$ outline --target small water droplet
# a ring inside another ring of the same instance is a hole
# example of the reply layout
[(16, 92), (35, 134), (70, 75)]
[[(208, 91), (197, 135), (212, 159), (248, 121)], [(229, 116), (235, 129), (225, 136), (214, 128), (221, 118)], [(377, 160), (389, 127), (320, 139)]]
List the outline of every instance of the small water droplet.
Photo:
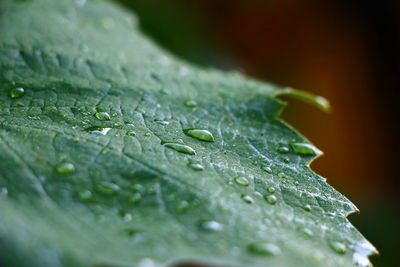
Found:
[(312, 211), (311, 210), (311, 206), (307, 204), (307, 205), (304, 206), (303, 209), (308, 212)]
[(133, 124), (128, 122), (124, 122), (126, 123), (126, 127), (130, 128), (134, 128), (136, 126)]
[(271, 187), (273, 186), (270, 187), (266, 190), (270, 193), (275, 193), (276, 191), (275, 187)]
[(98, 111), (100, 112), (96, 112), (95, 115), (96, 118), (101, 121), (108, 121), (110, 120), (110, 116), (109, 113), (108, 113), (104, 111)]
[(122, 127), (123, 125), (123, 124), (119, 122), (115, 122), (117, 123), (114, 123), (114, 126), (118, 128)]
[(255, 242), (257, 243), (253, 243), (248, 246), (248, 250), (250, 253), (262, 256), (275, 256), (280, 254), (281, 253), (281, 249), (276, 245), (271, 243), (263, 242)]
[(100, 126), (94, 126), (90, 127), (84, 130), (90, 133), (95, 135), (99, 135), (103, 136), (107, 134), (111, 129), (112, 128)]
[(197, 106), (197, 102), (193, 100), (186, 100), (184, 103), (185, 106), (193, 108)]
[(290, 145), (295, 152), (295, 153), (303, 155), (316, 155), (321, 153), (318, 149), (313, 146), (313, 145), (305, 143), (290, 143)]
[(56, 166), (56, 169), (57, 173), (62, 174), (71, 174), (75, 172), (75, 167), (72, 163), (68, 162), (63, 162)]
[(132, 192), (142, 192), (144, 191), (144, 187), (140, 184), (135, 184), (130, 187), (130, 188)]
[(124, 222), (128, 222), (132, 220), (132, 215), (129, 213), (124, 211), (120, 211), (119, 214), (119, 215), (122, 219)]
[(134, 193), (132, 196), (131, 195), (129, 199), (131, 203), (136, 204), (137, 204), (141, 201), (142, 197), (141, 193), (138, 192)]
[(312, 237), (313, 235), (313, 233), (311, 229), (307, 228), (303, 228), (300, 230), (303, 235), (307, 237)]
[(347, 251), (346, 245), (340, 242), (336, 241), (330, 243), (330, 246), (336, 253), (341, 254), (345, 254)]
[(168, 125), (170, 123), (168, 121), (160, 120), (155, 120), (156, 123), (161, 125), (164, 126)]
[(250, 204), (254, 203), (254, 201), (252, 197), (251, 196), (242, 194), (241, 197), (244, 202), (248, 204)]
[(261, 169), (266, 172), (271, 174), (272, 173), (272, 169), (268, 166), (262, 166)]
[(133, 131), (129, 131), (125, 134), (128, 136), (134, 136), (137, 134)]
[(199, 228), (204, 231), (211, 232), (217, 232), (222, 230), (223, 228), (221, 224), (219, 222), (215, 221), (200, 221), (198, 224)]
[(285, 178), (286, 176), (286, 174), (282, 172), (280, 172), (279, 174), (278, 172), (278, 177), (281, 178)]
[(189, 202), (185, 200), (182, 200), (184, 201), (180, 201), (177, 205), (176, 208), (178, 212), (182, 212), (182, 213), (187, 211), (189, 208)]
[(10, 97), (14, 99), (20, 98), (24, 96), (25, 94), (25, 92), (24, 88), (18, 87), (16, 88), (12, 88), (10, 91)]
[(274, 195), (268, 195), (264, 197), (266, 198), (265, 199), (269, 204), (274, 205), (276, 204), (277, 200), (276, 196)]
[(249, 180), (245, 177), (240, 176), (240, 177), (235, 178), (235, 182), (240, 185), (245, 186), (246, 186), (246, 187), (250, 185), (250, 184)]
[(144, 135), (147, 137), (150, 137), (152, 134), (150, 132), (146, 132)]
[(92, 201), (93, 197), (92, 192), (88, 190), (86, 190), (79, 193), (79, 198), (81, 201), (88, 202)]
[(8, 189), (5, 187), (4, 187), (0, 189), (0, 196), (4, 196), (4, 197), (8, 196)]
[(196, 153), (194, 149), (189, 146), (185, 145), (185, 144), (170, 142), (162, 142), (162, 146), (163, 145), (166, 147), (170, 148), (179, 152), (191, 155), (195, 155)]
[(204, 169), (203, 165), (199, 164), (201, 163), (195, 162), (189, 162), (188, 165), (190, 168), (196, 171), (203, 171)]
[(119, 193), (120, 189), (121, 188), (117, 185), (113, 183), (108, 182), (104, 182), (100, 184), (98, 188), (100, 192), (106, 195), (117, 195)]
[(187, 135), (202, 141), (213, 142), (214, 142), (214, 137), (211, 132), (205, 129), (193, 128), (189, 129), (185, 129), (184, 132)]
[(282, 158), (283, 162), (288, 163), (290, 163), (290, 158), (288, 157), (284, 157)]
[(289, 147), (285, 146), (280, 146), (282, 147), (279, 147), (277, 151), (280, 153), (289, 153), (290, 151)]

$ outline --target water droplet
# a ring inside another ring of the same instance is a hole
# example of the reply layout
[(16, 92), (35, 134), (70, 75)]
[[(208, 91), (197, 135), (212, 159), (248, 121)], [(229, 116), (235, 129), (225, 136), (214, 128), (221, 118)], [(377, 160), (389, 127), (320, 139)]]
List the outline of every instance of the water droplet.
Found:
[(123, 125), (123, 124), (119, 122), (115, 122), (117, 123), (114, 123), (114, 126), (118, 128), (122, 127)]
[(108, 113), (104, 111), (98, 111), (100, 112), (96, 112), (95, 115), (96, 118), (101, 121), (108, 121), (110, 120), (110, 116), (109, 113)]
[(150, 137), (151, 135), (151, 133), (149, 132), (147, 132), (144, 134), (146, 137)]
[(279, 147), (277, 151), (280, 153), (289, 153), (290, 151), (289, 147), (285, 146), (280, 146), (282, 147)]
[(253, 243), (248, 246), (248, 250), (250, 253), (262, 256), (275, 256), (280, 254), (281, 253), (281, 249), (276, 245), (271, 243), (263, 242), (255, 242), (257, 243)]
[(311, 206), (307, 204), (307, 205), (304, 206), (303, 209), (308, 212), (312, 211), (311, 210)]
[(100, 192), (106, 195), (117, 195), (119, 193), (120, 189), (121, 188), (117, 185), (113, 183), (108, 182), (104, 182), (100, 184), (98, 188)]
[(304, 228), (300, 230), (303, 235), (307, 237), (312, 237), (313, 235), (313, 233), (311, 229), (307, 228)]
[(241, 197), (244, 202), (248, 204), (250, 204), (254, 203), (254, 201), (252, 197), (251, 196), (242, 194)]
[(119, 215), (122, 219), (124, 222), (128, 222), (132, 220), (132, 215), (129, 213), (124, 211), (120, 211), (119, 214)]
[(84, 130), (90, 133), (95, 135), (99, 135), (103, 136), (107, 134), (111, 129), (112, 128), (107, 127), (98, 126), (94, 126), (90, 127)]
[(160, 120), (155, 120), (156, 123), (161, 125), (164, 126), (168, 125), (170, 123), (168, 121)]
[(330, 246), (336, 253), (341, 254), (345, 254), (347, 250), (346, 245), (340, 242), (335, 241), (330, 243)]
[(245, 177), (240, 176), (240, 177), (235, 178), (235, 182), (240, 185), (245, 186), (246, 186), (246, 187), (250, 185), (250, 184), (249, 180)]
[(278, 177), (281, 178), (285, 178), (286, 176), (286, 174), (282, 172), (280, 172), (279, 174), (278, 172)]
[(288, 163), (290, 163), (290, 158), (288, 157), (284, 157), (282, 158), (283, 162)]
[(136, 204), (137, 204), (141, 201), (142, 197), (141, 193), (138, 192), (134, 193), (132, 196), (131, 195), (129, 199), (131, 203)]
[(130, 188), (132, 192), (142, 192), (144, 191), (144, 187), (140, 184), (135, 184), (130, 187)]
[(223, 228), (221, 224), (219, 222), (215, 221), (200, 221), (198, 224), (199, 228), (204, 231), (211, 232), (217, 232), (222, 230)]
[(14, 99), (23, 97), (25, 95), (25, 91), (24, 88), (18, 87), (16, 88), (14, 88), (10, 90), (10, 97)]
[(84, 190), (86, 191), (83, 191), (79, 193), (79, 197), (81, 201), (88, 202), (92, 201), (93, 197), (92, 192), (88, 190)]
[(193, 108), (197, 106), (197, 102), (193, 100), (186, 100), (184, 103), (185, 106)]
[(191, 155), (195, 155), (196, 153), (194, 149), (189, 146), (185, 145), (185, 144), (170, 142), (162, 142), (162, 146), (163, 144), (164, 146), (175, 150), (179, 152)]
[(179, 202), (176, 207), (177, 211), (182, 212), (186, 212), (189, 208), (189, 202), (185, 200), (182, 200), (184, 201)]
[(268, 166), (265, 166), (261, 167), (262, 170), (266, 172), (271, 174), (272, 173), (272, 169)]
[(272, 187), (270, 187), (266, 190), (270, 193), (275, 193), (276, 191), (276, 189), (275, 188), (271, 186)]
[(4, 187), (0, 189), (0, 196), (4, 196), (4, 197), (8, 196), (8, 189)]
[(276, 204), (277, 200), (276, 196), (274, 195), (268, 195), (264, 197), (266, 198), (265, 199), (269, 204), (274, 205)]
[(290, 145), (294, 151), (298, 154), (305, 155), (317, 155), (321, 153), (318, 149), (313, 146), (313, 145), (305, 143), (290, 143)]
[(57, 173), (62, 174), (71, 174), (75, 172), (75, 166), (71, 163), (67, 162), (63, 162), (56, 166), (56, 169)]
[(125, 134), (128, 136), (134, 136), (137, 134), (133, 131), (129, 131)]
[(202, 166), (200, 163), (194, 162), (189, 162), (188, 165), (190, 168), (196, 171), (200, 171), (204, 170), (203, 164)]
[(205, 129), (192, 128), (190, 129), (185, 129), (184, 132), (187, 135), (202, 141), (213, 142), (214, 142), (214, 138), (211, 132)]

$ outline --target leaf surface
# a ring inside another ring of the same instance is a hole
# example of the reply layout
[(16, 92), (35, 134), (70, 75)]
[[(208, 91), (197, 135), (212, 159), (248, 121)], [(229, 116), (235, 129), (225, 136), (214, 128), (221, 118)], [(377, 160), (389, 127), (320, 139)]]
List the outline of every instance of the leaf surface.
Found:
[(320, 153), (303, 137), (277, 118), (283, 106), (274, 96), (288, 94), (287, 90), (246, 78), (236, 73), (200, 69), (175, 58), (158, 47), (139, 32), (136, 17), (120, 7), (107, 1), (1, 0), (0, 6), (0, 266), (169, 266), (183, 262), (196, 262), (226, 266), (330, 266), (369, 265), (368, 255), (376, 251), (345, 217), (356, 210), (355, 206), (308, 168), (309, 164)]

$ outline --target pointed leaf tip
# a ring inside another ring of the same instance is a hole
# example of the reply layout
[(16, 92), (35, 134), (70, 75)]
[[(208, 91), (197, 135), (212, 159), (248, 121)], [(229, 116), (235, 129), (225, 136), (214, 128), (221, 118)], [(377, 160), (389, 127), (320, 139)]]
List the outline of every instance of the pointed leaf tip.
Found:
[(284, 89), (280, 90), (274, 94), (274, 97), (285, 96), (293, 97), (310, 103), (316, 106), (323, 111), (328, 112), (332, 111), (331, 110), (331, 106), (328, 100), (324, 97), (315, 95), (311, 93), (296, 89), (294, 89), (289, 87)]

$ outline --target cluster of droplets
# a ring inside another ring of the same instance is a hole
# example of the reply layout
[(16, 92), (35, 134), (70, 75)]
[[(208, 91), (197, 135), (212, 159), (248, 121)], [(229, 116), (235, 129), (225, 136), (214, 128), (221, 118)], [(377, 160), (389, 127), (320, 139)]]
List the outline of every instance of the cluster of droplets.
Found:
[[(289, 154), (292, 150), (297, 154), (305, 156), (314, 156), (322, 153), (311, 144), (293, 142), (288, 144), (290, 146), (282, 145), (276, 151), (281, 154)], [(279, 246), (269, 242), (256, 242), (248, 245), (247, 249), (249, 253), (261, 256), (275, 256), (281, 254), (281, 250)], [(214, 136), (209, 130), (198, 128), (183, 129), (184, 134), (203, 142), (214, 142)], [(112, 196), (116, 196), (121, 192), (121, 187), (115, 183), (107, 182), (101, 182), (97, 187), (97, 191), (103, 195)], [(198, 228), (202, 231), (207, 232), (218, 232), (223, 230), (223, 225), (215, 220), (202, 220), (197, 223)], [(196, 151), (191, 147), (180, 142), (171, 142), (163, 141), (161, 144), (178, 152), (190, 155), (196, 155)], [(64, 161), (60, 163), (55, 167), (55, 171), (59, 174), (64, 175), (70, 175), (74, 174), (76, 170), (73, 163)], [(137, 204), (141, 201), (143, 187), (137, 184), (131, 187), (132, 193), (129, 198), (130, 203)], [(104, 136), (113, 128), (102, 126), (92, 126), (84, 130), (94, 135)], [(271, 186), (267, 188), (267, 194), (263, 197), (268, 204), (275, 205), (277, 202), (276, 191), (275, 187)], [(344, 254), (347, 252), (347, 247), (343, 242), (333, 241), (328, 244), (337, 254)], [(16, 87), (11, 89), (9, 94), (12, 99), (22, 98), (25, 94), (25, 89), (21, 87)], [(90, 190), (84, 190), (78, 193), (79, 199), (83, 202), (92, 202), (94, 197)], [(111, 117), (109, 113), (103, 110), (99, 110), (93, 116), (100, 121), (110, 121)], [(176, 205), (176, 210), (181, 213), (186, 212), (190, 206), (190, 202), (183, 200)], [(243, 176), (238, 176), (234, 180), (237, 184), (244, 187), (248, 187), (251, 183), (249, 179)], [(195, 171), (203, 171), (204, 167), (201, 163), (194, 161), (190, 161), (187, 166)], [(254, 204), (254, 199), (249, 195), (245, 194), (241, 194), (241, 199), (248, 204)], [(306, 237), (313, 237), (313, 232), (308, 228), (303, 228), (299, 231)], [(187, 107), (195, 109), (197, 105), (196, 101), (192, 100), (188, 100), (183, 103)], [(125, 221), (129, 221), (133, 216), (128, 213), (122, 212), (121, 215)], [(169, 122), (164, 120), (155, 120), (155, 123), (164, 126), (169, 125)], [(272, 169), (268, 166), (262, 166), (261, 169), (267, 173), (272, 174)], [(136, 136), (136, 132), (129, 129), (126, 133), (127, 136)], [(0, 195), (6, 195), (9, 193), (5, 187), (0, 190)], [(137, 230), (129, 230), (127, 234), (131, 236), (136, 235)], [(307, 212), (311, 211), (311, 205), (306, 205), (302, 208)], [(120, 128), (124, 125), (116, 121), (113, 126)], [(281, 179), (286, 177), (285, 173), (281, 172), (277, 174)], [(134, 128), (134, 124), (126, 123), (127, 128)], [(288, 163), (290, 161), (288, 157), (284, 157), (283, 160)], [(147, 132), (144, 136), (151, 136), (151, 132)]]

